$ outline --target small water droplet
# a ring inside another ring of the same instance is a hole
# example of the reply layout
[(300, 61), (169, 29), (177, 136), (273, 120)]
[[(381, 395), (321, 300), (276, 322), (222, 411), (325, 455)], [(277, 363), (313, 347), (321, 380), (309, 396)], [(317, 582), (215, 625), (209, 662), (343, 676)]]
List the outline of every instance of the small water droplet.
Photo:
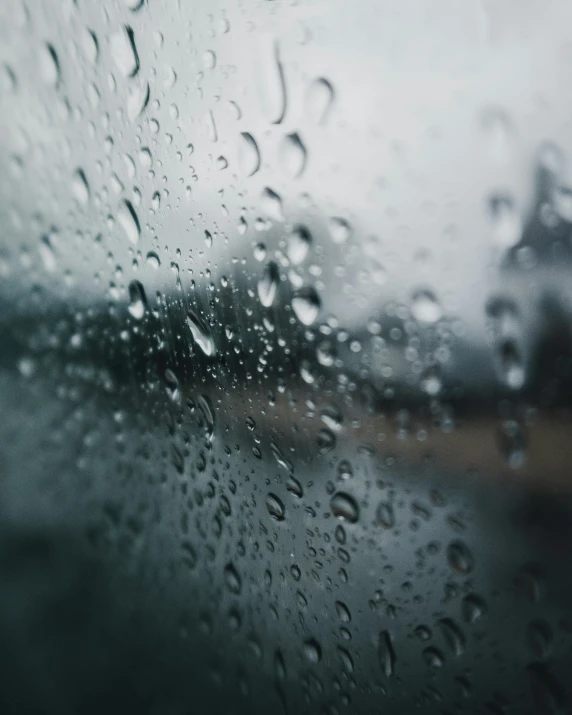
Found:
[(275, 262), (271, 261), (266, 264), (266, 265), (257, 286), (258, 294), (261, 304), (265, 307), (271, 307), (275, 298), (279, 283), (279, 275), (278, 268)]
[(277, 521), (283, 521), (285, 517), (285, 508), (283, 503), (276, 495), (272, 494), (268, 494), (266, 501), (266, 505), (269, 515)]
[(279, 47), (275, 38), (269, 34), (262, 34), (259, 38), (259, 53), (257, 65), (257, 82), (262, 111), (267, 120), (272, 123), (277, 124), (281, 122), (285, 114), (286, 108), (286, 92), (283, 71), (279, 55)]
[(303, 489), (301, 484), (293, 475), (289, 475), (286, 484), (287, 491), (299, 498), (303, 498)]
[(321, 301), (315, 289), (311, 286), (307, 286), (302, 288), (294, 293), (291, 303), (293, 311), (300, 322), (307, 326), (313, 324), (317, 318), (321, 307)]
[(323, 455), (326, 454), (335, 448), (336, 444), (336, 437), (334, 433), (329, 429), (319, 429), (317, 436), (317, 440), (318, 452)]
[(430, 669), (434, 670), (442, 668), (444, 664), (444, 658), (441, 652), (437, 648), (433, 647), (429, 647), (424, 649), (423, 654), (423, 658), (426, 664)]
[(474, 559), (471, 552), (464, 542), (458, 540), (450, 543), (447, 548), (447, 557), (450, 567), (460, 575), (465, 576), (469, 574), (473, 570), (474, 564)]
[(82, 43), (84, 52), (87, 59), (92, 65), (96, 64), (98, 58), (99, 50), (98, 41), (95, 33), (90, 30), (86, 29), (82, 32)]
[(463, 598), (462, 605), (462, 611), (464, 622), (471, 624), (475, 623), (486, 615), (487, 609), (486, 605), (483, 599), (473, 594), (469, 594)]
[(305, 107), (306, 113), (311, 122), (317, 125), (325, 123), (328, 117), (334, 97), (334, 91), (332, 86), (329, 81), (323, 78), (316, 78), (310, 85), (307, 91), (305, 99)]
[(232, 563), (228, 563), (224, 569), (224, 577), (226, 585), (230, 592), (236, 595), (240, 594), (242, 589), (242, 582), (240, 576)]
[(350, 523), (357, 523), (359, 516), (359, 508), (355, 499), (349, 494), (342, 492), (337, 492), (332, 497), (330, 501), (330, 508), (333, 515), (340, 520)]
[(442, 317), (442, 309), (433, 292), (427, 289), (416, 290), (412, 297), (411, 308), (411, 312), (413, 316), (417, 321), (428, 324), (437, 322)]
[(148, 265), (152, 268), (156, 270), (158, 269), (160, 265), (160, 261), (159, 257), (155, 252), (151, 251), (147, 253), (146, 260)]
[(490, 197), (489, 202), (489, 214), (494, 237), (497, 243), (503, 248), (508, 248), (513, 246), (520, 240), (522, 233), (522, 219), (516, 207), (514, 200), (510, 195), (502, 193), (497, 193)]
[(312, 238), (308, 229), (299, 225), (294, 227), (288, 237), (287, 244), (287, 256), (290, 262), (294, 265), (298, 265), (304, 261), (310, 249), (312, 242)]
[(376, 523), (386, 529), (392, 529), (395, 525), (395, 518), (393, 506), (387, 502), (380, 502), (377, 508), (376, 513)]
[(243, 132), (240, 136), (238, 151), (238, 162), (241, 172), (248, 178), (257, 172), (260, 166), (260, 155), (257, 143), (251, 134)]
[(129, 284), (128, 290), (130, 303), (128, 309), (129, 313), (137, 320), (141, 320), (145, 313), (147, 300), (143, 286), (138, 280), (132, 280)]
[(89, 202), (90, 194), (89, 185), (85, 174), (82, 169), (77, 169), (74, 173), (72, 179), (72, 190), (75, 197), (81, 205), (85, 205)]
[(345, 243), (349, 238), (351, 234), (351, 227), (347, 220), (339, 217), (333, 217), (329, 219), (329, 231), (333, 242), (339, 245)]
[(337, 615), (341, 623), (351, 623), (351, 614), (348, 608), (344, 603), (340, 601), (336, 601), (335, 604)]
[(138, 217), (133, 206), (129, 200), (123, 200), (120, 205), (118, 213), (118, 221), (125, 233), (129, 241), (134, 244), (138, 243), (140, 236), (140, 225)]
[(190, 329), (194, 341), (207, 357), (213, 357), (216, 352), (215, 344), (209, 330), (206, 325), (193, 311), (189, 310), (187, 316), (187, 323)]
[(321, 658), (321, 648), (318, 642), (314, 639), (310, 639), (304, 642), (304, 654), (306, 659), (312, 664), (316, 664), (320, 662)]
[(211, 50), (207, 50), (203, 55), (203, 65), (206, 69), (211, 70), (215, 68), (216, 64), (216, 54)]
[(439, 625), (441, 632), (448, 647), (454, 654), (457, 657), (461, 656), (464, 652), (465, 648), (465, 636), (457, 624), (451, 618), (444, 618), (439, 621)]
[(46, 44), (41, 47), (41, 50), (39, 56), (40, 70), (41, 76), (44, 82), (50, 86), (55, 87), (59, 84), (61, 71), (58, 56), (54, 47), (50, 44)]
[(283, 221), (284, 218), (283, 214), (282, 201), (281, 196), (268, 187), (262, 191), (261, 201), (262, 209), (269, 217), (278, 222)]
[(111, 37), (110, 42), (111, 53), (116, 65), (124, 77), (131, 77), (136, 75), (139, 69), (139, 59), (135, 43), (134, 33), (130, 26), (125, 25), (122, 30)]
[(303, 171), (305, 167), (307, 155), (306, 149), (297, 133), (287, 134), (282, 140), (279, 149), (279, 159), (282, 169), (287, 176), (293, 179), (298, 177)]

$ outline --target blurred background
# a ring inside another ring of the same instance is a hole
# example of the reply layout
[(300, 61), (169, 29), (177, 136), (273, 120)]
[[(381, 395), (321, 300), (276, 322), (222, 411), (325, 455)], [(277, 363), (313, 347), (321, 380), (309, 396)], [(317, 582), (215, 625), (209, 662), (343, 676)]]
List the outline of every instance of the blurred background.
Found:
[(299, 714), (564, 714), (572, 712), (572, 577), (568, 563), (572, 544), (572, 173), (568, 155), (571, 144), (572, 6), (562, 0), (494, 3), (488, 0), (195, 0), (1, 0), (0, 7), (0, 611), (1, 710), (5, 713)]

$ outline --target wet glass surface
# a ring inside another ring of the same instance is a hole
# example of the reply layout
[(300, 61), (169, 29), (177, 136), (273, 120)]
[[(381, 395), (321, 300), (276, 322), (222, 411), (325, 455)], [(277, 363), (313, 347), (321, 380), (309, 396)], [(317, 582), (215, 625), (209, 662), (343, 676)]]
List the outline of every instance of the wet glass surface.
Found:
[(572, 711), (571, 667), (572, 423), (572, 177), (570, 170), (571, 5), (564, 3), (422, 0), (227, 0), (186, 2), (171, 0), (4, 0), (0, 5), (0, 602), (1, 710), (10, 713), (307, 713), (564, 714)]

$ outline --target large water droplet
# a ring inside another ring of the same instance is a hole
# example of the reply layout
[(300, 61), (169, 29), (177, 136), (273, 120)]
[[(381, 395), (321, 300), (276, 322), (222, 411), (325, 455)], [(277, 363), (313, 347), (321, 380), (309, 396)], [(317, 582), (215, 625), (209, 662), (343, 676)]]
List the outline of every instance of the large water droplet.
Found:
[(275, 262), (271, 261), (266, 264), (266, 265), (257, 286), (259, 299), (262, 305), (267, 308), (273, 305), (279, 283), (279, 275), (278, 268)]
[(118, 221), (130, 242), (135, 244), (139, 241), (140, 235), (140, 225), (138, 217), (133, 206), (129, 200), (123, 200), (120, 205), (118, 213)]
[(137, 320), (142, 319), (145, 313), (146, 305), (146, 295), (142, 284), (136, 280), (132, 280), (129, 284), (129, 297), (130, 303), (128, 309), (130, 314)]
[(295, 292), (291, 302), (292, 308), (296, 316), (301, 323), (308, 326), (314, 323), (318, 316), (321, 305), (320, 299), (315, 289), (311, 286), (306, 286)]
[(127, 100), (127, 115), (131, 122), (135, 121), (145, 109), (149, 103), (150, 93), (149, 83), (145, 82), (130, 88)]
[(385, 677), (390, 677), (394, 675), (395, 669), (396, 657), (390, 634), (386, 629), (380, 633), (378, 643), (378, 657), (382, 672)]
[(257, 143), (251, 134), (243, 132), (240, 137), (238, 152), (238, 162), (241, 172), (247, 177), (251, 176), (257, 172), (260, 166), (260, 155)]
[(483, 599), (473, 594), (469, 594), (463, 598), (462, 605), (462, 612), (464, 621), (471, 624), (476, 622), (485, 616), (487, 611), (487, 606)]
[(307, 91), (305, 101), (306, 114), (312, 123), (317, 124), (322, 124), (326, 122), (334, 97), (334, 92), (332, 86), (329, 81), (323, 78), (318, 78), (312, 82)]
[(443, 654), (436, 648), (432, 647), (424, 648), (423, 654), (423, 658), (428, 668), (434, 670), (442, 668), (445, 662)]
[(287, 176), (292, 179), (297, 177), (303, 172), (306, 163), (307, 153), (302, 141), (297, 133), (293, 133), (285, 136), (282, 140), (279, 150), (279, 159), (282, 169)]
[(278, 43), (272, 35), (262, 34), (259, 40), (259, 56), (257, 66), (258, 87), (262, 111), (268, 121), (276, 124), (282, 122), (286, 109), (286, 94), (283, 71), (280, 61)]
[(428, 324), (437, 322), (441, 318), (442, 314), (441, 307), (433, 292), (427, 289), (423, 289), (415, 292), (412, 297), (411, 306), (411, 312), (413, 316), (417, 321)]
[(216, 350), (214, 341), (207, 326), (193, 311), (189, 310), (187, 316), (187, 323), (190, 329), (194, 341), (208, 358), (215, 355)]
[(111, 54), (118, 68), (124, 77), (130, 77), (137, 74), (139, 67), (139, 59), (135, 43), (134, 34), (132, 28), (126, 25), (122, 30), (111, 37), (110, 42)]
[(339, 519), (351, 523), (357, 523), (359, 516), (359, 508), (355, 499), (349, 494), (342, 492), (338, 492), (333, 495), (330, 501), (330, 508), (333, 515)]
[(266, 505), (268, 512), (275, 520), (279, 521), (283, 521), (285, 517), (285, 508), (283, 503), (276, 495), (272, 494), (268, 494), (266, 501)]
[(287, 246), (287, 256), (290, 262), (295, 265), (298, 265), (303, 262), (307, 255), (311, 246), (312, 240), (310, 232), (304, 226), (295, 226), (292, 230), (288, 237)]

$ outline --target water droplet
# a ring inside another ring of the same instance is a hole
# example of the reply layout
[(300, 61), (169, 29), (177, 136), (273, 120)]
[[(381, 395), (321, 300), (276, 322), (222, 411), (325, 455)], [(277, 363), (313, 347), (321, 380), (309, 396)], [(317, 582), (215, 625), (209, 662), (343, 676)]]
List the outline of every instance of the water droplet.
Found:
[(129, 200), (123, 200), (120, 205), (118, 213), (118, 221), (125, 233), (129, 241), (134, 244), (138, 243), (140, 236), (140, 225), (138, 217), (133, 206)]
[(282, 200), (280, 196), (268, 187), (263, 190), (261, 198), (261, 203), (263, 210), (269, 217), (278, 222), (283, 221), (284, 217), (283, 215)]
[(143, 5), (145, 0), (123, 0), (125, 5), (128, 9), (132, 11), (136, 11), (140, 9)]
[(292, 308), (296, 316), (301, 323), (308, 326), (314, 323), (318, 316), (321, 305), (320, 299), (315, 289), (311, 286), (307, 286), (295, 292), (291, 302)]
[[(180, 391), (179, 382), (175, 374), (170, 369), (166, 369), (164, 373), (165, 377), (167, 393), (173, 402), (179, 402), (181, 395)], [(182, 468), (179, 470), (182, 471)]]
[(136, 85), (130, 88), (127, 100), (127, 115), (131, 122), (135, 121), (142, 113), (148, 105), (150, 96), (150, 88), (148, 83), (146, 82), (139, 85)]
[(216, 168), (219, 170), (224, 170), (229, 167), (228, 166), (228, 162), (226, 158), (224, 156), (220, 155), (216, 160)]
[(294, 265), (298, 265), (304, 261), (308, 253), (312, 243), (312, 238), (310, 232), (303, 226), (298, 225), (294, 227), (288, 237), (287, 246), (287, 256), (290, 262)]
[(474, 564), (474, 559), (471, 552), (464, 542), (458, 540), (450, 543), (447, 548), (447, 557), (450, 567), (460, 575), (465, 576), (469, 574), (473, 570)]
[(376, 512), (376, 523), (386, 529), (392, 529), (395, 525), (395, 517), (393, 507), (390, 503), (385, 502), (381, 502), (378, 506)]
[(353, 660), (349, 652), (345, 648), (338, 646), (338, 651), (342, 665), (346, 673), (351, 674), (354, 670), (354, 665)]
[(486, 310), (489, 323), (490, 335), (494, 352), (494, 364), (500, 380), (510, 389), (517, 390), (522, 388), (526, 379), (525, 363), (520, 348), (521, 322), (518, 310), (512, 301), (500, 297), (493, 298), (487, 303)]
[(351, 623), (351, 614), (348, 608), (344, 603), (340, 601), (336, 601), (335, 604), (337, 616), (342, 623)]
[(90, 30), (85, 29), (82, 34), (82, 42), (85, 55), (88, 61), (94, 66), (97, 62), (99, 51), (98, 41), (95, 33)]
[(354, 498), (348, 494), (343, 492), (337, 492), (332, 497), (330, 501), (330, 508), (333, 515), (339, 519), (351, 523), (357, 523), (359, 516), (359, 508)]
[(332, 86), (329, 81), (323, 78), (316, 78), (310, 85), (306, 93), (305, 102), (305, 110), (307, 115), (311, 122), (317, 125), (326, 123), (334, 98), (334, 91)]
[(441, 652), (437, 648), (433, 647), (429, 647), (424, 649), (423, 654), (423, 658), (427, 666), (432, 670), (436, 669), (440, 669), (444, 664), (444, 658)]
[(267, 308), (272, 306), (275, 298), (279, 283), (279, 276), (278, 267), (275, 262), (271, 261), (266, 264), (266, 265), (257, 286), (258, 294), (261, 304)]
[(303, 489), (301, 484), (293, 475), (289, 475), (286, 484), (287, 491), (299, 498), (303, 498)]
[(441, 370), (438, 364), (427, 366), (423, 371), (420, 378), (420, 386), (423, 392), (428, 395), (433, 397), (439, 394), (442, 388)]
[(297, 133), (287, 134), (282, 140), (279, 149), (279, 159), (282, 169), (287, 176), (293, 179), (298, 177), (303, 172), (306, 163), (307, 153), (302, 141)]
[(203, 415), (205, 422), (207, 436), (210, 442), (211, 441), (214, 433), (215, 419), (215, 413), (211, 401), (207, 395), (198, 395), (197, 404)]
[(212, 110), (209, 110), (204, 117), (203, 122), (204, 127), (207, 138), (213, 143), (217, 142), (218, 138), (218, 134), (214, 116)]
[(238, 162), (241, 172), (248, 178), (257, 172), (260, 166), (260, 155), (257, 143), (251, 134), (243, 132), (240, 136), (238, 151)]
[(240, 594), (242, 589), (242, 582), (240, 576), (232, 563), (228, 563), (224, 569), (224, 577), (226, 585), (230, 592), (236, 595)]
[(444, 639), (448, 647), (454, 654), (457, 657), (461, 656), (464, 652), (465, 648), (465, 637), (462, 631), (452, 619), (448, 618), (444, 618), (439, 621), (439, 626)]
[(147, 253), (146, 260), (148, 265), (152, 268), (156, 270), (158, 269), (160, 265), (160, 261), (159, 257), (155, 252), (151, 251)]
[(136, 75), (139, 69), (139, 59), (135, 43), (134, 33), (131, 27), (125, 25), (122, 30), (111, 37), (110, 42), (111, 54), (117, 67), (124, 77), (131, 77)]
[(216, 64), (216, 54), (211, 50), (207, 50), (203, 55), (203, 65), (206, 69), (211, 70), (215, 68)]
[(320, 662), (321, 658), (321, 648), (318, 642), (314, 639), (310, 639), (304, 642), (304, 654), (306, 659), (312, 664), (316, 664)]
[(486, 605), (483, 599), (473, 594), (469, 594), (463, 598), (462, 605), (462, 610), (463, 618), (467, 623), (472, 624), (476, 622), (485, 616), (487, 611)]
[(565, 711), (565, 699), (564, 690), (555, 677), (547, 670), (545, 665), (540, 663), (535, 663), (530, 665), (526, 668), (528, 675), (536, 712), (543, 715), (564, 715)]
[(193, 311), (189, 310), (187, 314), (187, 323), (190, 329), (194, 341), (208, 358), (215, 355), (216, 350), (214, 341), (207, 326)]
[(77, 169), (74, 173), (72, 179), (72, 190), (75, 197), (81, 205), (85, 205), (89, 202), (90, 194), (89, 185), (85, 174), (82, 169)]
[(328, 222), (330, 235), (333, 242), (339, 245), (345, 243), (349, 238), (351, 234), (351, 228), (349, 223), (345, 219), (338, 217), (331, 217)]
[(426, 642), (431, 639), (432, 635), (431, 629), (425, 625), (420, 625), (415, 628), (414, 635), (422, 642)]
[(378, 647), (378, 657), (382, 672), (385, 677), (390, 677), (394, 675), (395, 671), (396, 657), (390, 634), (386, 629), (379, 634)]
[(259, 39), (259, 55), (257, 67), (258, 88), (262, 111), (268, 122), (276, 124), (282, 122), (286, 109), (286, 92), (282, 67), (280, 61), (278, 43), (272, 35), (262, 34)]
[(323, 455), (326, 454), (335, 448), (336, 444), (336, 438), (334, 433), (329, 429), (323, 429), (318, 430), (317, 438), (318, 452)]
[(42, 46), (39, 56), (40, 72), (43, 80), (48, 86), (56, 87), (60, 81), (60, 63), (55, 48), (50, 44), (46, 44)]
[(285, 517), (285, 508), (283, 502), (275, 495), (270, 493), (267, 497), (266, 501), (266, 505), (269, 515), (277, 521), (283, 521)]
[(146, 295), (142, 284), (136, 280), (132, 280), (129, 284), (128, 290), (130, 303), (128, 309), (129, 313), (137, 320), (141, 320), (145, 314), (146, 306)]
[(489, 202), (489, 213), (494, 237), (499, 246), (506, 248), (513, 246), (520, 240), (522, 233), (522, 220), (514, 201), (510, 195), (501, 193), (497, 193), (490, 197)]
[(441, 318), (442, 314), (441, 306), (432, 291), (426, 289), (422, 289), (415, 292), (412, 297), (411, 308), (411, 312), (413, 316), (417, 321), (428, 324), (437, 322)]

